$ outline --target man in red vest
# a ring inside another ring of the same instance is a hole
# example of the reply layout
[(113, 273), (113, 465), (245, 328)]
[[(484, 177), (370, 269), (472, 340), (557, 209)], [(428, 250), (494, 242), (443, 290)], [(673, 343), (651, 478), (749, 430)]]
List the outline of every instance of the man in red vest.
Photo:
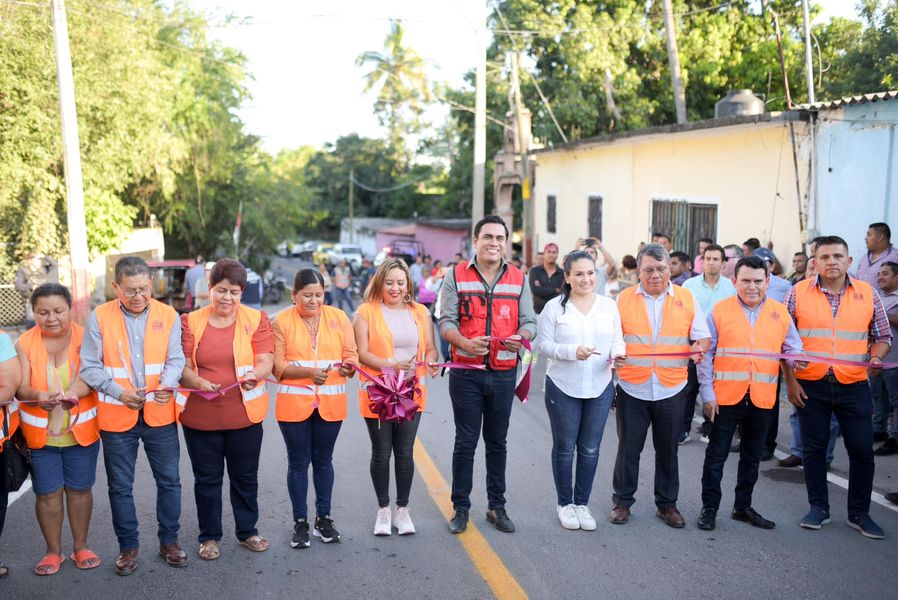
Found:
[[(831, 365), (813, 362), (803, 369), (784, 367), (789, 399), (797, 408), (803, 445), (803, 463), (810, 510), (800, 523), (803, 528), (815, 530), (830, 522), (825, 453), (829, 441), (831, 414), (837, 417), (849, 459), (848, 524), (870, 539), (883, 539), (884, 533), (869, 515), (875, 465), (874, 461), (871, 393), (867, 379), (868, 369), (863, 366)], [(818, 237), (814, 257), (818, 276), (797, 283), (786, 296), (785, 303), (798, 329), (806, 354), (828, 358), (866, 363), (875, 370), (889, 350), (892, 340), (888, 317), (879, 294), (868, 284), (847, 274), (852, 261), (845, 240), (836, 236)]]
[[(717, 303), (706, 320), (711, 334), (709, 353), (714, 356), (713, 360), (705, 360), (697, 367), (705, 417), (712, 422), (702, 475), (702, 508), (698, 523), (699, 529), (714, 530), (721, 497), (721, 482), (724, 466), (736, 428), (741, 428), (740, 457), (732, 518), (763, 529), (774, 529), (775, 523), (764, 518), (752, 508), (752, 491), (757, 480), (760, 461), (772, 408), (778, 400), (777, 387), (780, 360), (727, 354), (731, 352), (740, 352), (801, 354), (802, 350), (801, 339), (784, 305), (766, 295), (769, 279), (768, 264), (757, 256), (740, 258), (735, 267), (735, 286), (737, 294)], [(807, 363), (796, 363), (803, 368)]]
[(469, 262), (461, 262), (446, 275), (441, 291), (441, 316), (439, 324), (442, 337), (451, 344), (453, 361), (486, 366), (485, 370), (451, 370), (449, 382), (456, 432), (453, 456), (452, 498), (455, 514), (448, 524), (451, 533), (461, 533), (467, 526), (472, 485), (474, 456), (482, 428), (486, 454), (488, 507), (487, 520), (500, 531), (513, 532), (514, 526), (505, 509), (506, 438), (514, 396), (518, 355), (524, 339), (533, 339), (536, 331), (536, 317), (526, 275), (504, 259), (509, 233), (504, 221), (495, 214), (478, 221), (473, 230), (474, 257)]

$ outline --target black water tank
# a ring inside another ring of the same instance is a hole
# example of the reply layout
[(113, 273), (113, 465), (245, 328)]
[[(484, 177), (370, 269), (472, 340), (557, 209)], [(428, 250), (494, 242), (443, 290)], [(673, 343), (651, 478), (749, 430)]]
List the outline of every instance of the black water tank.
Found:
[(731, 90), (727, 96), (715, 104), (715, 118), (761, 114), (765, 112), (765, 104), (763, 100), (757, 96), (749, 89)]

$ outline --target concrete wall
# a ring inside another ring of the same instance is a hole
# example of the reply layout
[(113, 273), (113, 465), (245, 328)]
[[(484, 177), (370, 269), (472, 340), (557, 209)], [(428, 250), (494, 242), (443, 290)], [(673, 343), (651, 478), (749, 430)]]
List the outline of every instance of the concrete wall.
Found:
[[(775, 252), (788, 269), (792, 254), (800, 249), (800, 230), (795, 176), (788, 124), (774, 121), (684, 132), (639, 136), (570, 149), (539, 153), (534, 197), (536, 248), (550, 241), (558, 243), (562, 253), (569, 251), (577, 239), (588, 234), (588, 196), (597, 194), (603, 197), (603, 241), (619, 262), (624, 254), (635, 254), (639, 243), (650, 241), (652, 199), (680, 199), (718, 205), (717, 242), (738, 244), (750, 237), (758, 237), (763, 243), (773, 239)], [(546, 199), (549, 194), (557, 196), (557, 234), (546, 232)], [(807, 161), (798, 166), (802, 195), (806, 195)], [(797, 121), (796, 132), (801, 136), (806, 126)]]

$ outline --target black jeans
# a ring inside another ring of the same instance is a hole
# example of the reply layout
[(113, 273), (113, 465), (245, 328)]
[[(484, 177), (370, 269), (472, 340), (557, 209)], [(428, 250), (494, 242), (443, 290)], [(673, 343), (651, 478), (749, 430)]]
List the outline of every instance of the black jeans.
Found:
[(259, 515), (258, 502), (258, 473), (260, 452), (263, 436), (262, 423), (241, 429), (206, 431), (183, 427), (185, 441), (195, 478), (194, 489), (200, 533), (198, 537), (199, 542), (222, 539), (222, 486), (225, 463), (227, 467), (230, 487), (230, 500), (234, 516), (236, 537), (241, 541), (258, 534), (256, 527)]
[(0, 452), (0, 537), (2, 537), (7, 511), (9, 491), (6, 487), (6, 455), (4, 452)]
[[(685, 395), (683, 421), (681, 434), (685, 432), (688, 434), (691, 432), (692, 422), (695, 411), (696, 401), (699, 395), (700, 387), (697, 376), (697, 369), (695, 364), (690, 358), (687, 373), (687, 383), (686, 387), (683, 391)], [(706, 435), (710, 432), (711, 426), (711, 422), (705, 417), (702, 426), (702, 433)]]
[(679, 489), (677, 443), (681, 428), (686, 388), (670, 398), (653, 401), (642, 400), (629, 395), (618, 386), (616, 393), (616, 415), (619, 443), (613, 477), (613, 504), (629, 507), (635, 503), (635, 495), (638, 485), (640, 456), (645, 444), (649, 426), (651, 426), (655, 458), (654, 494), (656, 506), (662, 509), (676, 506)]
[(770, 412), (766, 435), (763, 445), (763, 449), (773, 453), (777, 446), (776, 440), (778, 433), (780, 408), (779, 405), (780, 393), (783, 380), (782, 374), (780, 373), (777, 380), (776, 397), (775, 403)]
[(704, 462), (702, 478), (702, 505), (718, 509), (721, 501), (721, 482), (724, 465), (727, 459), (735, 431), (738, 426), (742, 433), (735, 494), (734, 510), (743, 510), (752, 506), (752, 491), (758, 479), (760, 458), (764, 445), (771, 409), (757, 408), (746, 395), (737, 405), (719, 405), (719, 412), (712, 426)]
[(848, 515), (853, 516), (869, 512), (875, 466), (873, 447), (872, 402), (869, 384), (865, 381), (852, 384), (843, 384), (836, 381), (832, 375), (816, 381), (798, 380), (808, 397), (804, 407), (798, 410), (803, 447), (803, 462), (809, 505), (829, 510), (829, 504), (826, 474), (826, 453), (830, 435), (830, 415), (835, 414), (839, 424), (849, 460)]
[(516, 368), (503, 371), (481, 370), (452, 370), (449, 379), (449, 390), (452, 403), (456, 431), (452, 467), (452, 502), (455, 509), (470, 509), (470, 495), (473, 485), (473, 469), (475, 453), (482, 430), (485, 448), (488, 509), (503, 508), (506, 502), (505, 496), (506, 484), (505, 476), (507, 455), (506, 439), (514, 397)]
[(414, 474), (414, 466), (413, 451), (416, 434), (421, 418), (421, 412), (417, 412), (413, 420), (401, 423), (387, 423), (375, 418), (365, 418), (372, 447), (370, 466), (370, 473), (380, 509), (389, 506), (390, 458), (393, 454), (396, 483), (396, 506), (407, 507)]

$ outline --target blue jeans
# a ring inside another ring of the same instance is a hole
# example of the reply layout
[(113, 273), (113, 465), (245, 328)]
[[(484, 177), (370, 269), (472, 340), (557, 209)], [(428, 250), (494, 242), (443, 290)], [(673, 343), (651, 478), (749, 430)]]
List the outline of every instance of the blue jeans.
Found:
[(853, 516), (869, 512), (875, 466), (874, 462), (872, 417), (872, 399), (867, 381), (851, 384), (842, 384), (825, 378), (817, 381), (799, 380), (808, 398), (805, 407), (798, 410), (804, 446), (804, 472), (810, 506), (829, 510), (828, 490), (826, 476), (825, 450), (829, 442), (831, 416), (835, 415), (838, 420), (849, 459), (848, 515)]
[[(793, 404), (791, 414), (789, 419), (792, 431), (792, 443), (790, 449), (791, 454), (799, 458), (803, 458), (803, 448), (802, 443), (801, 430), (799, 422), (798, 410)], [(826, 453), (826, 460), (827, 464), (831, 464), (834, 459), (834, 451), (839, 433), (839, 425), (835, 415), (832, 415), (830, 425), (830, 437)]]
[[(869, 380), (874, 404), (873, 422), (874, 432), (883, 432), (888, 431), (890, 437), (898, 439), (898, 369), (888, 369), (875, 376), (871, 376)], [(890, 428), (888, 424), (889, 416), (893, 409), (895, 409)], [(893, 342), (898, 344), (898, 340)]]
[(31, 449), (32, 471), (32, 482), (35, 495), (49, 495), (63, 488), (72, 491), (87, 491), (93, 487), (96, 477), (96, 468), (100, 445), (99, 440), (88, 446), (75, 445), (63, 447), (56, 447), (47, 445), (39, 449)]
[[(597, 398), (577, 398), (566, 395), (547, 375), (546, 382), (545, 402), (553, 436), (552, 459), (553, 472), (559, 507), (573, 503), (579, 506), (588, 504), (598, 463), (600, 445), (613, 398), (613, 387), (611, 382)], [(575, 486), (572, 480), (573, 459), (575, 450), (577, 455)]]
[(343, 421), (330, 422), (322, 419), (316, 408), (310, 417), (300, 422), (278, 422), (286, 445), (288, 460), (287, 483), (294, 519), (307, 519), (308, 469), (311, 462), (316, 499), (316, 516), (329, 516), (331, 512), (331, 501), (334, 482), (333, 451)]
[(348, 306), (348, 309), (343, 309), (346, 313), (351, 315), (354, 309), (351, 296), (351, 292), (349, 288), (340, 288), (335, 286), (333, 289), (333, 305), (337, 308), (343, 308), (344, 304)]
[(124, 432), (101, 431), (103, 454), (108, 483), (108, 491), (114, 528), (121, 551), (139, 549), (138, 522), (133, 495), (135, 468), (139, 444), (143, 442), (145, 452), (155, 480), (157, 489), (156, 512), (158, 527), (158, 538), (160, 545), (177, 542), (181, 509), (181, 487), (179, 477), (179, 444), (177, 427), (174, 423), (159, 427), (146, 426), (141, 413), (135, 426)]
[(456, 428), (452, 467), (452, 502), (455, 509), (470, 509), (470, 495), (473, 485), (473, 469), (475, 453), (482, 430), (485, 449), (488, 509), (503, 508), (506, 502), (505, 495), (506, 486), (505, 475), (507, 455), (506, 439), (514, 397), (516, 368), (503, 371), (483, 370), (451, 370), (449, 378), (449, 389)]

